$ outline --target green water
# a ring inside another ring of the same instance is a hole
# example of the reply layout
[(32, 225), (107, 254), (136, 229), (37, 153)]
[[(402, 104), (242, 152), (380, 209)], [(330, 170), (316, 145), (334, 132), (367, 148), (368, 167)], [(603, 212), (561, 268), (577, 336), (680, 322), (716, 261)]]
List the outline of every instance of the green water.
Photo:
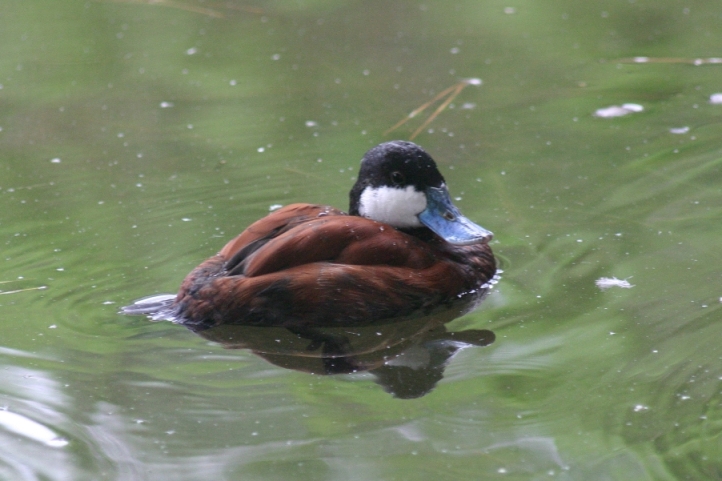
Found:
[[(4, 0), (0, 2), (0, 273), (0, 462), (0, 480), (172, 479), (285, 480), (467, 480), (486, 479), (643, 480), (722, 479), (722, 258), (722, 107), (708, 100), (722, 89), (722, 65), (689, 63), (695, 59), (722, 56), (722, 11), (717, 1), (632, 0), (587, 2), (301, 1), (42, 1)], [(370, 147), (391, 138), (408, 138), (426, 117), (420, 116), (387, 137), (382, 133), (424, 102), (465, 78), (481, 78), (482, 86), (468, 86), (415, 140), (434, 156), (462, 213), (495, 233), (493, 248), (504, 268), (503, 278), (479, 309), (449, 324), (449, 330), (490, 329), (497, 335), (492, 346), (464, 349), (449, 362), (444, 379), (428, 395), (412, 400), (394, 399), (367, 375), (321, 376), (279, 368), (245, 350), (227, 350), (176, 325), (117, 315), (119, 307), (145, 295), (175, 292), (186, 273), (274, 205), (313, 201), (343, 208), (361, 156)], [(595, 110), (625, 103), (642, 104), (644, 111), (617, 118), (595, 118)], [(625, 279), (634, 287), (599, 289), (594, 282), (601, 277)], [(653, 61), (637, 65), (624, 59), (647, 55)]]

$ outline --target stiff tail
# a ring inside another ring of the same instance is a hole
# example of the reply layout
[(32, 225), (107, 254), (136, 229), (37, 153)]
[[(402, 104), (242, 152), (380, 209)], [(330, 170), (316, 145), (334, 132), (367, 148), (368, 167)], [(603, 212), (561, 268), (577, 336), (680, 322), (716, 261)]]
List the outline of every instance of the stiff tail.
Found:
[(161, 321), (166, 320), (174, 322), (178, 322), (178, 318), (176, 314), (174, 303), (176, 296), (175, 294), (162, 294), (139, 299), (132, 304), (121, 308), (120, 313), (126, 315), (144, 315), (153, 321)]

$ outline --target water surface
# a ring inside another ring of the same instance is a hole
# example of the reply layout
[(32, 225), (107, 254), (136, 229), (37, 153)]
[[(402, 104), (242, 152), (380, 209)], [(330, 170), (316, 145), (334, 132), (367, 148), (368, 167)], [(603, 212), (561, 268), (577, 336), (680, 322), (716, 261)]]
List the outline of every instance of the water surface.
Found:
[[(722, 214), (722, 106), (709, 102), (722, 88), (720, 64), (693, 61), (722, 55), (719, 5), (715, 2), (637, 1), (563, 2), (327, 2), (152, 2), (145, 1), (6, 2), (0, 21), (0, 237), (2, 245), (0, 376), (0, 479), (417, 479), (718, 479), (722, 473), (720, 225)], [(273, 206), (302, 201), (346, 207), (359, 160), (367, 148), (392, 138), (408, 138), (426, 117), (419, 116), (387, 137), (382, 133), (439, 92), (469, 77), (484, 81), (467, 87), (414, 139), (436, 158), (458, 206), (466, 216), (491, 230), (505, 275), (478, 310), (447, 325), (450, 330), (487, 329), (497, 334), (493, 345), (464, 349), (452, 358), (434, 391), (413, 400), (389, 396), (369, 374), (322, 376), (277, 367), (243, 349), (228, 350), (179, 326), (117, 315), (119, 307), (145, 295), (174, 292), (187, 272)], [(613, 118), (595, 117), (596, 110), (626, 103), (639, 104), (644, 110)], [(599, 278), (626, 279), (633, 288), (595, 286)]]

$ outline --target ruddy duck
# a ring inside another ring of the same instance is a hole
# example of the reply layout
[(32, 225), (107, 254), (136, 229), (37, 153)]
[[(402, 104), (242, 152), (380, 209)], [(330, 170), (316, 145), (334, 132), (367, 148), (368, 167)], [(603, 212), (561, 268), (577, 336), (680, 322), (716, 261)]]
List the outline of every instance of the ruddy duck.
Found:
[(224, 324), (238, 324), (264, 326), (336, 326), (370, 324), (416, 314), (425, 314), (486, 289), (496, 274), (496, 263), (488, 243), (493, 234), (464, 217), (452, 203), (445, 182), (434, 161), (422, 148), (410, 142), (392, 141), (374, 147), (363, 156), (358, 178), (350, 193), (350, 208), (348, 214), (332, 207), (308, 204), (292, 204), (275, 211), (251, 225), (218, 253), (195, 268), (184, 280), (177, 295), (144, 299), (122, 310), (128, 314), (145, 314), (155, 319), (169, 319), (197, 330)]

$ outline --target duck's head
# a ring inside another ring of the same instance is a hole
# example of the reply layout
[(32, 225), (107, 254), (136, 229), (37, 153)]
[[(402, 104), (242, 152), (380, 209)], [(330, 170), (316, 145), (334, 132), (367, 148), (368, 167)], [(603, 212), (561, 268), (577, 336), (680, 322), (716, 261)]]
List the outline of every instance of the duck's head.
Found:
[(464, 217), (451, 201), (444, 179), (431, 156), (416, 144), (404, 141), (392, 141), (375, 146), (364, 155), (357, 180), (350, 193), (350, 214), (365, 217), (403, 229), (419, 228), (425, 226), (451, 244), (464, 245), (488, 242), (492, 237), (492, 233)]

